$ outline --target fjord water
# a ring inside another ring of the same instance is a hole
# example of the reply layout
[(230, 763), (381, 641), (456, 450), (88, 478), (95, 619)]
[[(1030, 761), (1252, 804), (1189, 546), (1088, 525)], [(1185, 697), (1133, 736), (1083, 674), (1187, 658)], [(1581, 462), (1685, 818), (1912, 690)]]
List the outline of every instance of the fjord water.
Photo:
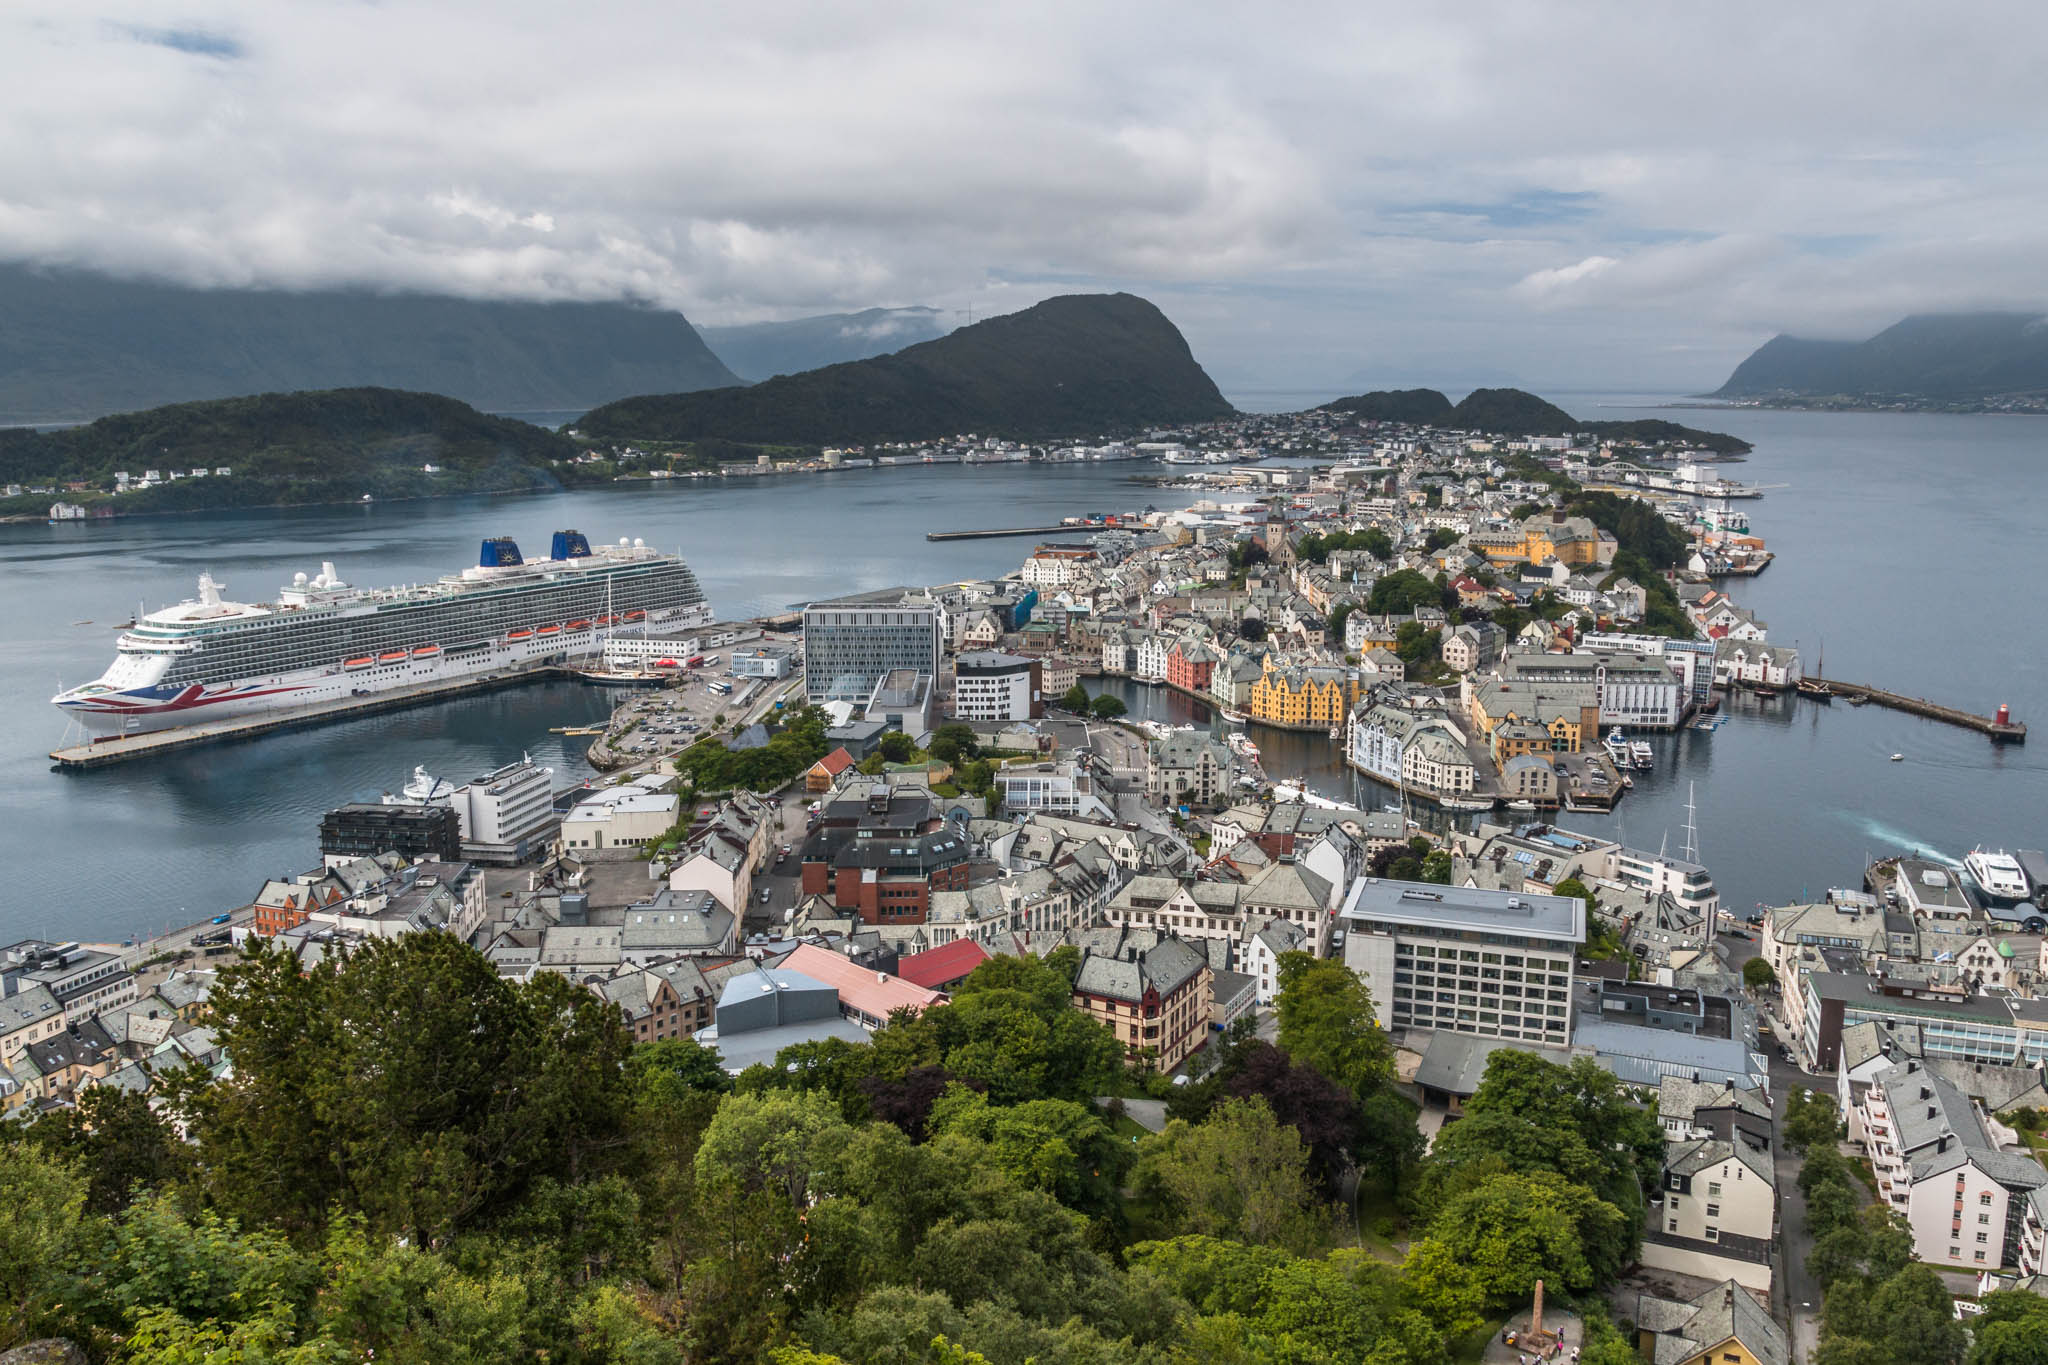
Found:
[[(292, 573), (331, 559), (348, 581), (371, 586), (428, 580), (472, 561), (480, 537), (508, 532), (535, 549), (559, 526), (683, 550), (722, 616), (755, 615), (810, 598), (903, 583), (940, 582), (1013, 570), (1031, 545), (1029, 538), (929, 544), (926, 530), (1053, 523), (1069, 513), (1184, 504), (1187, 496), (1126, 483), (1143, 465), (907, 468), (790, 479), (689, 481), (557, 495), (126, 520), (93, 526), (0, 526), (0, 563), (11, 589), (0, 598), (0, 844), (10, 855), (0, 890), (0, 932), (111, 939), (245, 903), (262, 879), (311, 864), (321, 810), (399, 786), (415, 764), (458, 780), (527, 752), (556, 768), (558, 785), (579, 778), (582, 743), (548, 731), (599, 717), (612, 698), (576, 684), (546, 684), (77, 774), (51, 772), (46, 756), (65, 728), (48, 699), (58, 685), (96, 676), (112, 655), (112, 623), (189, 595), (198, 572), (209, 569), (237, 598), (267, 600)], [(1770, 623), (1772, 641), (1799, 644), (1811, 662), (1824, 641), (1828, 673), (1985, 712), (2010, 701), (2018, 718), (2048, 727), (2039, 561), (2048, 496), (2048, 419), (1667, 410), (1650, 400), (1572, 395), (1563, 404), (1585, 418), (1659, 416), (1738, 433), (1757, 443), (1754, 456), (1726, 472), (1745, 481), (1785, 485), (1744, 507), (1780, 558), (1760, 579), (1733, 581), (1732, 594)], [(1865, 856), (1919, 847), (1958, 857), (1973, 844), (2048, 845), (2048, 728), (2028, 747), (1996, 749), (1983, 736), (1876, 709), (1736, 698), (1728, 726), (1655, 739), (1659, 760), (1611, 817), (1569, 816), (1572, 825), (1679, 849), (1689, 784), (1695, 788), (1700, 853), (1737, 909), (1856, 882)], [(1346, 774), (1326, 738), (1255, 730), (1274, 775), (1302, 772), (1320, 790), (1378, 804), (1390, 795)], [(1207, 717), (1187, 698), (1130, 689), (1139, 708), (1179, 719)]]

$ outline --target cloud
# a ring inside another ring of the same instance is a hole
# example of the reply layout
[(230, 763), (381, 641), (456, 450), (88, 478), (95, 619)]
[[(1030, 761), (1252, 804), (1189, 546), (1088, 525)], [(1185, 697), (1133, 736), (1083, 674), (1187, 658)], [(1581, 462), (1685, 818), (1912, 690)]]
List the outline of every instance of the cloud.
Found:
[(2048, 11), (1998, 0), (1957, 11), (1820, 0), (1682, 12), (1605, 0), (1560, 9), (1486, 0), (1449, 8), (1313, 3), (1260, 13), (1141, 0), (1109, 9), (1067, 0), (1010, 8), (883, 0), (856, 9), (786, 0), (714, 8), (653, 0), (412, 0), (401, 6), (318, 0), (17, 0), (0, 11), (0, 259), (76, 265), (209, 285), (356, 286), (502, 297), (647, 300), (719, 323), (920, 303), (984, 315), (1072, 289), (1132, 288), (1168, 306), (1204, 361), (1228, 381), (1298, 384), (1447, 364), (1550, 381), (1704, 384), (1772, 331), (1879, 327), (1905, 309), (2048, 300), (2048, 188), (2037, 168), (2046, 123), (2032, 55), (2048, 37)]

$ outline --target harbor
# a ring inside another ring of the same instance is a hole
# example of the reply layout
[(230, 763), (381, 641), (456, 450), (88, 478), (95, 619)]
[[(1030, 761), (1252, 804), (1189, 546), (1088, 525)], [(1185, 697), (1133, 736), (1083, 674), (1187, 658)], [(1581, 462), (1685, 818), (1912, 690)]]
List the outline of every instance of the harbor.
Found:
[(1930, 701), (1861, 684), (1809, 675), (1796, 688), (1798, 695), (1825, 703), (1838, 696), (1852, 705), (1875, 705), (1985, 734), (1995, 743), (2024, 744), (2027, 734), (2027, 724), (2011, 719), (2009, 706), (2001, 705), (1993, 716), (1988, 717)]

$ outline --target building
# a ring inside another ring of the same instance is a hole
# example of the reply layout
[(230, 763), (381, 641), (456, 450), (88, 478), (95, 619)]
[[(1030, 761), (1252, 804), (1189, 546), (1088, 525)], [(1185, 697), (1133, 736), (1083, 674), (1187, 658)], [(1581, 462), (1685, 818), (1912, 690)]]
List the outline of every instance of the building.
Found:
[(116, 1009), (135, 1001), (138, 991), (135, 976), (119, 954), (76, 943), (26, 939), (0, 950), (0, 996), (11, 998), (43, 987), (71, 1022), (83, 1020), (102, 1010)]
[(1639, 1293), (1633, 1314), (1639, 1355), (1653, 1365), (1791, 1365), (1791, 1349), (1781, 1328), (1752, 1294), (1732, 1278), (1691, 1300), (1672, 1300)]
[(1921, 978), (1810, 970), (1797, 986), (1804, 998), (1798, 1035), (1792, 1040), (1810, 1069), (1833, 1073), (1839, 1065), (1843, 1032), (1852, 1025), (1869, 1021), (1890, 1027), (1917, 1026), (1924, 1057), (1976, 1063), (2031, 1066), (2048, 1061), (2048, 1002), (1997, 995), (1974, 995), (1959, 985), (1932, 986)]
[(506, 864), (522, 863), (542, 852), (560, 824), (553, 808), (552, 771), (523, 758), (456, 788), (449, 799), (459, 821), (463, 842), (462, 855), (471, 861)]
[(1382, 1026), (1404, 1031), (1441, 1029), (1562, 1046), (1570, 1039), (1574, 961), (1586, 938), (1586, 904), (1576, 898), (1361, 878), (1353, 884), (1338, 921), (1344, 934), (1344, 960), (1370, 987)]
[(901, 669), (936, 677), (939, 672), (944, 629), (936, 603), (904, 601), (901, 588), (811, 605), (803, 612), (805, 684), (807, 700), (814, 704), (840, 700), (865, 706), (884, 677), (892, 671)]
[(882, 675), (869, 695), (862, 716), (867, 723), (883, 726), (883, 732), (898, 731), (916, 738), (928, 735), (932, 729), (932, 709), (934, 698), (934, 675), (916, 672), (909, 669), (896, 669)]
[(927, 921), (934, 892), (966, 891), (972, 846), (961, 825), (943, 821), (930, 794), (877, 784), (827, 803), (800, 854), (802, 895), (827, 897), (836, 908), (852, 912), (868, 925), (916, 925)]
[(1332, 730), (1344, 725), (1352, 707), (1360, 699), (1361, 685), (1357, 675), (1344, 668), (1321, 666), (1280, 667), (1268, 654), (1259, 679), (1252, 684), (1245, 708), (1251, 719), (1283, 728)]
[(325, 863), (348, 862), (386, 852), (395, 852), (410, 860), (429, 858), (457, 862), (463, 853), (460, 819), (451, 806), (393, 803), (351, 803), (324, 813), (320, 827), (320, 849)]
[(2048, 1171), (2018, 1147), (2008, 1130), (1998, 1129), (2013, 1145), (2002, 1147), (1983, 1108), (1954, 1085), (1933, 1075), (1920, 1061), (1910, 1059), (1876, 1075), (1863, 1096), (1860, 1116), (1881, 1198), (1911, 1226), (1916, 1259), (1951, 1269), (1985, 1270), (2018, 1263), (2024, 1220), (2048, 1183)]
[(1751, 1290), (1768, 1294), (1772, 1284), (1776, 1197), (1774, 1164), (1768, 1143), (1757, 1145), (1747, 1140), (1686, 1137), (1668, 1142), (1663, 1168), (1661, 1200), (1651, 1205), (1640, 1257), (1643, 1265), (1707, 1279), (1731, 1279)]
[(948, 991), (958, 986), (983, 962), (989, 960), (991, 954), (974, 939), (964, 937), (927, 951), (902, 957), (898, 962), (897, 974), (915, 986), (941, 991)]
[(1208, 691), (1217, 661), (1217, 654), (1204, 644), (1193, 640), (1176, 640), (1166, 656), (1165, 681), (1169, 686), (1192, 693), (1204, 693)]
[(1715, 684), (1724, 688), (1739, 687), (1768, 692), (1782, 692), (1795, 688), (1804, 676), (1797, 648), (1731, 637), (1716, 640), (1713, 667)]
[(820, 794), (830, 791), (841, 774), (857, 766), (857, 760), (843, 746), (833, 750), (805, 772), (805, 788), (808, 793)]
[(1761, 1090), (1767, 1083), (1767, 1062), (1759, 1047), (1751, 1013), (1739, 1000), (1688, 986), (1594, 978), (1577, 986), (1576, 1017), (1571, 1037), (1575, 1047), (1593, 1052), (1602, 1066), (1630, 1085), (1654, 1087), (1673, 1076), (1711, 1085)]
[(1095, 779), (1087, 765), (1075, 759), (1004, 764), (994, 770), (993, 781), (1002, 798), (1004, 808), (1011, 812), (1045, 812), (1064, 815), (1095, 814), (1102, 803), (1094, 793)]
[(1156, 806), (1214, 806), (1229, 793), (1231, 767), (1230, 750), (1209, 735), (1195, 732), (1177, 732), (1152, 743), (1146, 777), (1146, 796)]
[[(651, 790), (642, 781), (594, 791), (570, 810), (561, 823), (561, 845), (580, 854), (616, 850), (638, 853), (667, 834), (678, 823), (679, 799), (674, 793)], [(667, 782), (666, 778), (654, 778), (655, 782)]]
[(1630, 728), (1675, 729), (1691, 707), (1692, 695), (1664, 657), (1625, 652), (1601, 653), (1581, 651), (1562, 654), (1512, 654), (1505, 656), (1487, 680), (1465, 674), (1465, 699), (1469, 705), (1480, 688), (1505, 683), (1530, 695), (1541, 695), (1556, 705), (1591, 708), (1602, 726), (1622, 725)]
[(1527, 563), (1537, 565), (1555, 561), (1577, 569), (1601, 563), (1602, 547), (1601, 531), (1588, 519), (1555, 511), (1547, 515), (1538, 514), (1507, 530), (1475, 532), (1466, 539), (1469, 546), (1495, 564)]
[(767, 679), (780, 679), (788, 677), (794, 668), (794, 651), (790, 646), (781, 644), (765, 644), (753, 647), (732, 649), (730, 659), (730, 670), (735, 677)]
[(661, 888), (653, 897), (626, 908), (620, 927), (618, 945), (620, 962), (641, 968), (677, 958), (726, 957), (737, 951), (739, 916), (707, 891)]
[(1089, 571), (1098, 559), (1097, 551), (1083, 546), (1040, 545), (1023, 564), (1021, 575), (1023, 582), (1037, 588), (1059, 588), (1068, 586)]
[(1128, 1056), (1163, 1074), (1175, 1070), (1206, 1041), (1213, 1007), (1212, 972), (1203, 953), (1174, 937), (1161, 937), (1149, 948), (1127, 940), (1108, 952), (1085, 951), (1074, 982), (1073, 1003), (1124, 1042)]
[(756, 967), (726, 978), (713, 1011), (714, 1022), (694, 1035), (696, 1042), (716, 1050), (725, 1071), (736, 1076), (754, 1064), (770, 1064), (785, 1047), (834, 1038), (850, 1043), (866, 1042), (868, 1031), (842, 1015), (838, 991), (832, 985), (790, 968)]
[(1037, 659), (993, 651), (975, 651), (956, 656), (953, 716), (969, 722), (1001, 722), (1036, 719), (1044, 715), (1041, 662)]
[(783, 959), (781, 966), (832, 986), (838, 995), (840, 1014), (869, 1032), (880, 1027), (899, 1011), (917, 1014), (946, 1000), (944, 992), (915, 984), (899, 976), (860, 965), (847, 956), (816, 944), (800, 944)]

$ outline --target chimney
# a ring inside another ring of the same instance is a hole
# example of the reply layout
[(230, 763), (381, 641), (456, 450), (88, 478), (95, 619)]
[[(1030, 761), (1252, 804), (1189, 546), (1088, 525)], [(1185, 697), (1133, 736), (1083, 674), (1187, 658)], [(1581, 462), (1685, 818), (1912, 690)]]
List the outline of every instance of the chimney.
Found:
[(1731, 1281), (1724, 1285), (1724, 1294), (1723, 1307), (1732, 1308), (1734, 1289), (1734, 1283)]

